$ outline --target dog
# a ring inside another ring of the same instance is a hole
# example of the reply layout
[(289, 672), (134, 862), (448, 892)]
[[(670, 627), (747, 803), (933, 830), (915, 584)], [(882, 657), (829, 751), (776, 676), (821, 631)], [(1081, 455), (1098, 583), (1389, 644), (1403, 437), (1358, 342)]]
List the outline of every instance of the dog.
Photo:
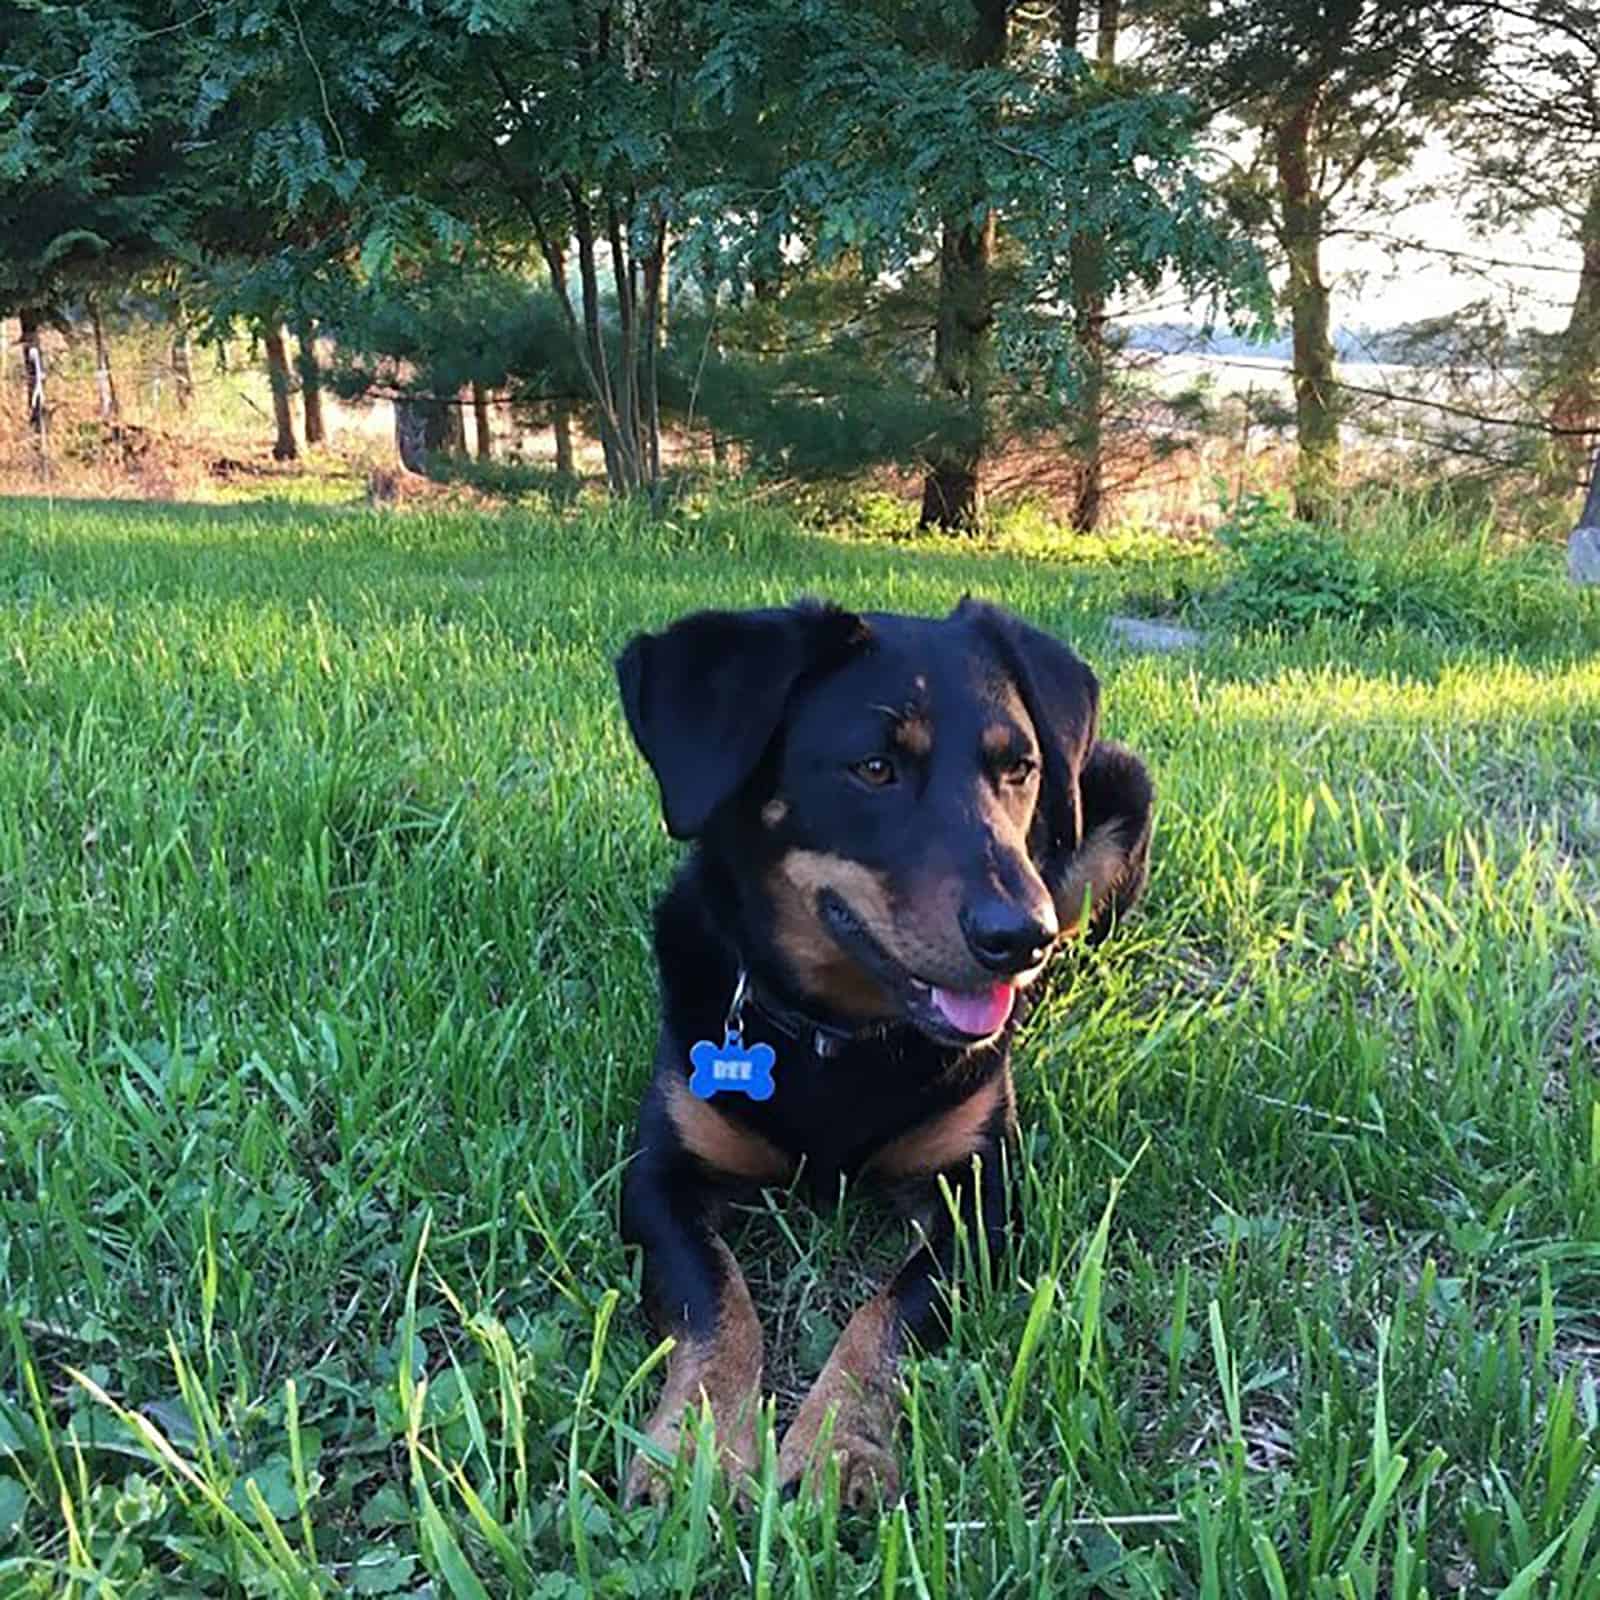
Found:
[(816, 1198), (836, 1196), (842, 1179), (874, 1179), (919, 1220), (919, 1243), (893, 1279), (855, 1312), (779, 1444), (778, 1471), (786, 1490), (817, 1482), (821, 1438), (839, 1463), (842, 1498), (854, 1507), (899, 1494), (894, 1450), (900, 1357), (948, 1337), (946, 1280), (961, 1220), (1000, 1250), (1010, 1219), (1003, 1146), (1016, 1133), (1010, 1043), (1054, 950), (1070, 938), (1099, 939), (1145, 887), (1154, 789), (1142, 761), (1098, 736), (1097, 679), (1068, 646), (997, 607), (967, 599), (944, 619), (852, 612), (817, 602), (746, 612), (704, 611), (630, 640), (615, 664), (627, 725), (656, 778), (667, 832), (694, 845), (654, 915), (661, 1009), (659, 1044), (621, 1197), (623, 1239), (642, 1250), (644, 1302), (655, 1329), (674, 1338), (662, 1394), (628, 1478), (627, 1499), (658, 1498), (685, 1418), (709, 1406), (723, 1463), (738, 1479), (753, 1471), (763, 1372), (763, 1334), (739, 1265), (717, 1230), (725, 1205), (741, 1193), (802, 1180)]

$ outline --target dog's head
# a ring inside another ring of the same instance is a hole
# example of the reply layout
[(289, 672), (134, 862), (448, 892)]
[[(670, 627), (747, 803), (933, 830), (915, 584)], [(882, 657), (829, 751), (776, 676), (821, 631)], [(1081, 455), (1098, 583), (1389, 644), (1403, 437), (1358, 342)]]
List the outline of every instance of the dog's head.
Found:
[[(1092, 770), (1099, 693), (1094, 675), (1063, 643), (996, 608), (966, 600), (944, 620), (846, 612), (817, 604), (743, 613), (702, 612), (630, 643), (617, 664), (629, 727), (657, 777), (666, 824), (674, 837), (695, 839), (739, 888), (738, 936), (746, 961), (831, 1013), (854, 1019), (905, 1018), (942, 1043), (970, 1043), (997, 1033), (1009, 1018), (1017, 990), (1038, 977), (1060, 937), (1090, 923), (1141, 877), (1150, 795), (1141, 765), (1105, 746), (1126, 771)], [(1115, 828), (1084, 802), (1109, 792)]]

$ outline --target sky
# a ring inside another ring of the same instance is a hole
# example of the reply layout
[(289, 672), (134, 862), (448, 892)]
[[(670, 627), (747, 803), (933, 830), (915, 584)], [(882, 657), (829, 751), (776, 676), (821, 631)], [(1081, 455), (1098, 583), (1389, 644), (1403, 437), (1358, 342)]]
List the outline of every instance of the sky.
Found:
[[(1575, 241), (1563, 238), (1553, 218), (1522, 233), (1472, 234), (1463, 220), (1464, 206), (1445, 197), (1410, 207), (1373, 223), (1374, 231), (1427, 244), (1429, 250), (1408, 250), (1395, 261), (1377, 242), (1345, 237), (1329, 242), (1324, 265), (1334, 286), (1334, 317), (1337, 324), (1379, 327), (1444, 315), (1492, 292), (1517, 299), (1518, 320), (1552, 332), (1564, 326), (1578, 279), (1580, 252)], [(1435, 138), (1416, 164), (1418, 177), (1448, 195), (1461, 169), (1445, 141)], [(1452, 260), (1439, 251), (1455, 251), (1470, 259)]]

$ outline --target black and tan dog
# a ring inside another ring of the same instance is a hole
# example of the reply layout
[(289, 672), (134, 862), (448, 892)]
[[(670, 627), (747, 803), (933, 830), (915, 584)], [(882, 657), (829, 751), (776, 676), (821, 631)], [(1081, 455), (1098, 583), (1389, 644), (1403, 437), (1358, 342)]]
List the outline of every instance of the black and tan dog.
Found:
[[(791, 1485), (807, 1474), (827, 1415), (847, 1499), (895, 1493), (896, 1360), (943, 1335), (955, 1221), (938, 1179), (997, 1248), (1007, 1221), (1001, 1146), (1015, 1126), (1008, 1050), (1029, 988), (1062, 938), (1099, 935), (1144, 886), (1152, 793), (1143, 764), (1123, 749), (1097, 740), (1097, 680), (1065, 645), (996, 608), (967, 601), (945, 620), (846, 612), (823, 606), (695, 615), (630, 643), (616, 665), (629, 726), (657, 777), (668, 831), (696, 844), (655, 915), (662, 1012), (659, 1048), (623, 1195), (624, 1236), (643, 1248), (647, 1304), (656, 1328), (677, 1338), (648, 1438), (671, 1453), (686, 1412), (708, 1401), (726, 1464), (749, 1470), (764, 1365), (762, 1331), (738, 1265), (717, 1230), (722, 1205), (741, 1191), (803, 1177), (814, 1196), (836, 1196), (841, 1176), (878, 1179), (921, 1220), (920, 1244), (891, 1282), (857, 1311), (781, 1442), (779, 1473)], [(653, 1490), (656, 1468), (641, 1454), (629, 1479), (632, 1496)]]

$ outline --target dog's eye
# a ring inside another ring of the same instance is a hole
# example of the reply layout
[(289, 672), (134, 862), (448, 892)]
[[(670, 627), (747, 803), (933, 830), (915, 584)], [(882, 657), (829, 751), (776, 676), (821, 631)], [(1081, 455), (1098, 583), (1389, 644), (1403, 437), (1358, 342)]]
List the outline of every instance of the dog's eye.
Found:
[(853, 763), (850, 769), (852, 773), (864, 783), (873, 788), (883, 788), (893, 783), (896, 779), (896, 772), (894, 764), (888, 757), (874, 756)]
[(1038, 770), (1038, 763), (1031, 756), (1017, 756), (1006, 760), (999, 773), (1002, 782), (1013, 785), (1021, 785), (1030, 781)]

